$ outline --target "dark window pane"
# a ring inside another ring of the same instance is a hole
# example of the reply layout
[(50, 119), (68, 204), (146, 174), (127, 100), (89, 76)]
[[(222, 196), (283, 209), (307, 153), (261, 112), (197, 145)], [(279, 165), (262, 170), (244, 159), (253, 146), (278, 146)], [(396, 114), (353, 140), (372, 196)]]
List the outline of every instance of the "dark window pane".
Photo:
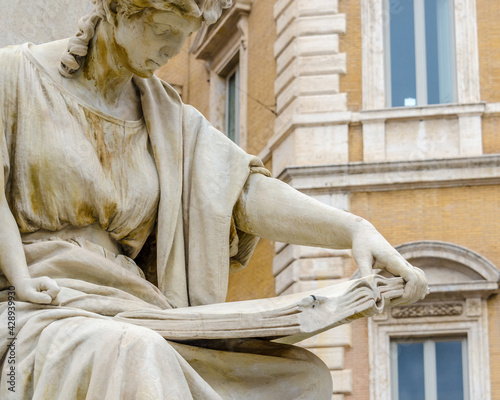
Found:
[(391, 80), (392, 106), (396, 107), (405, 105), (405, 99), (408, 99), (406, 104), (412, 104), (412, 99), (416, 100), (416, 82), (415, 59), (414, 9), (413, 0), (402, 0), (398, 7), (391, 7), (390, 12), (390, 37), (391, 59)]
[(234, 141), (236, 140), (237, 124), (237, 75), (235, 71), (228, 79), (227, 82), (227, 117), (226, 115), (227, 123), (227, 134), (230, 139)]
[(452, 45), (453, 45), (450, 19), (451, 15), (450, 4), (449, 0), (425, 0), (425, 21), (427, 76), (427, 88), (428, 104), (436, 104), (449, 103), (454, 102), (452, 64), (455, 60), (452, 60)]
[(423, 343), (398, 343), (397, 347), (398, 351), (398, 376), (399, 400), (425, 400), (424, 364), (424, 347)]
[(453, 341), (439, 342), (439, 341), (435, 343), (437, 383), (438, 400), (463, 400), (464, 396), (463, 389), (463, 375), (462, 352), (462, 341)]

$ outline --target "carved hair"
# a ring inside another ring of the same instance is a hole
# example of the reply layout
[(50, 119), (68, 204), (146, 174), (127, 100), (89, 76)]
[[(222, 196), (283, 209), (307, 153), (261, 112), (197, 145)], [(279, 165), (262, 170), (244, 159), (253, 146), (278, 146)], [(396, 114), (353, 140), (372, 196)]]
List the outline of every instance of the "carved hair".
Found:
[(145, 8), (153, 8), (161, 10), (167, 10), (178, 9), (185, 15), (189, 15), (203, 18), (204, 22), (208, 25), (215, 23), (222, 13), (223, 9), (229, 8), (232, 4), (232, 0), (118, 0), (111, 2), (108, 0), (92, 0), (94, 7), (91, 13), (80, 19), (78, 25), (79, 32), (69, 40), (67, 52), (62, 55), (59, 71), (62, 76), (69, 78), (73, 76), (83, 65), (88, 52), (89, 44), (95, 34), (98, 23), (102, 19), (106, 19), (108, 15), (110, 6), (119, 4), (118, 12), (125, 16), (129, 16), (140, 12)]

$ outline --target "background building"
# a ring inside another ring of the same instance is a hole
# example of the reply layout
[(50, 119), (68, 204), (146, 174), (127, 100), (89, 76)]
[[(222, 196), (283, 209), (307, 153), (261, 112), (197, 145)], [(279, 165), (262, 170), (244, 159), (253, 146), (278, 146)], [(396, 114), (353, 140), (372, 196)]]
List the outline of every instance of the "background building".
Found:
[[(325, 203), (351, 211), (370, 220), (407, 259), (427, 272), (431, 285), (431, 295), (423, 302), (332, 330), (303, 344), (321, 356), (331, 369), (334, 383), (333, 399), (379, 400), (400, 399), (500, 399), (500, 302), (497, 297), (500, 260), (500, 154), (500, 7), (490, 0), (238, 0), (216, 25), (190, 38), (182, 54), (158, 73), (175, 86), (185, 101), (200, 109), (208, 119), (249, 152), (260, 155), (273, 175)], [(229, 301), (302, 291), (351, 277), (356, 269), (348, 251), (335, 251), (286, 245), (262, 240), (247, 270), (232, 275)]]

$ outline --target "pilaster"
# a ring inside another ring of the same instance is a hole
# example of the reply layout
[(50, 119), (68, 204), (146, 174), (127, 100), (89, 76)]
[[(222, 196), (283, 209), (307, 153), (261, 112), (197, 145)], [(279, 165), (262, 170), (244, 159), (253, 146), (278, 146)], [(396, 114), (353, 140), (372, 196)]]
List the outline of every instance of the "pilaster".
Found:
[(277, 37), (274, 47), (277, 70), (277, 76), (275, 87), (278, 114), (275, 126), (275, 133), (270, 142), (273, 161), (273, 172), (276, 176), (288, 166), (316, 165), (348, 162), (348, 128), (346, 120), (338, 118), (338, 113), (347, 112), (347, 95), (339, 91), (339, 75), (346, 73), (346, 55), (339, 52), (339, 35), (346, 32), (346, 19), (344, 14), (338, 14), (338, 0), (278, 0), (275, 5), (275, 16), (277, 31)]

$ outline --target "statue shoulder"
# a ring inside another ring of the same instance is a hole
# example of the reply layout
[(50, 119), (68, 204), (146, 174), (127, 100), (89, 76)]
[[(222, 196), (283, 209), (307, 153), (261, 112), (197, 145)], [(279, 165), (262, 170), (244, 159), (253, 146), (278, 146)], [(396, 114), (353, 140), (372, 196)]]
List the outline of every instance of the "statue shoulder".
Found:
[(24, 61), (23, 50), (23, 45), (17, 45), (15, 46), (9, 46), (0, 49), (0, 96), (4, 99), (11, 96), (16, 92), (16, 88), (22, 69), (22, 65)]
[(67, 50), (69, 38), (45, 43), (39, 45), (27, 44), (27, 51), (36, 62), (43, 67), (43, 69), (57, 80), (59, 76), (58, 68), (60, 64), (62, 54)]
[(21, 45), (16, 45), (0, 48), (0, 65), (2, 70), (12, 64), (19, 64), (23, 57), (23, 48), (27, 45), (25, 44)]

